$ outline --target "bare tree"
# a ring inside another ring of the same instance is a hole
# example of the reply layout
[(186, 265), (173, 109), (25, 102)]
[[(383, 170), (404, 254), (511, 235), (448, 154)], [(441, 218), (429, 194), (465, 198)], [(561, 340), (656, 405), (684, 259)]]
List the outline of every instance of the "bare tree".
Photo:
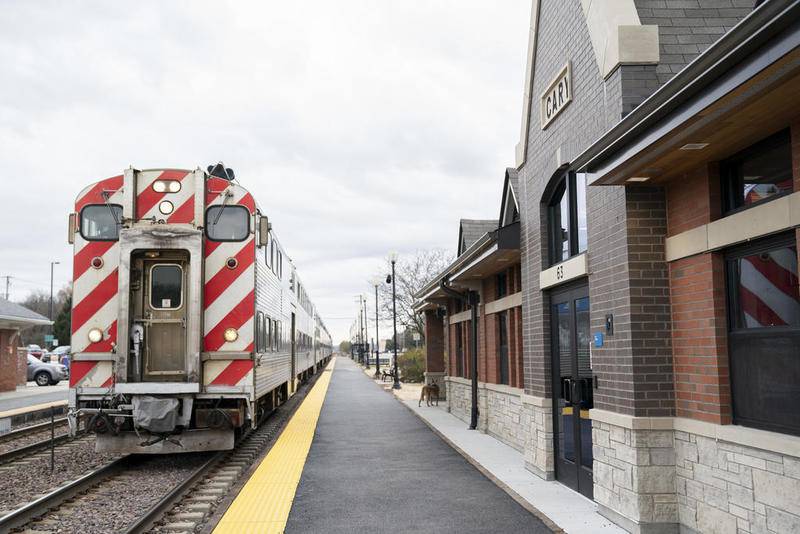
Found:
[[(413, 307), (415, 300), (413, 295), (451, 264), (454, 258), (453, 254), (443, 249), (418, 250), (411, 255), (400, 255), (395, 265), (396, 277), (396, 297), (398, 328), (398, 338), (403, 334), (403, 330), (408, 329), (419, 334), (424, 337), (424, 321), (422, 317), (414, 312)], [(392, 320), (392, 284), (382, 283), (379, 287), (379, 296), (381, 317), (386, 320)], [(391, 263), (387, 258), (386, 263), (378, 277), (385, 281), (386, 276), (391, 273)]]

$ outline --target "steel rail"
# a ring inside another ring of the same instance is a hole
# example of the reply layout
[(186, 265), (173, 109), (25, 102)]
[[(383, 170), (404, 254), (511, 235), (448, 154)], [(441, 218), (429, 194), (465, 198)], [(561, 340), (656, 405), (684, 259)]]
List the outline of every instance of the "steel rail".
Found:
[(57, 507), (69, 499), (98, 484), (123, 467), (129, 457), (125, 456), (117, 459), (74, 480), (68, 484), (64, 485), (0, 518), (0, 533), (4, 533), (21, 526)]
[(70, 440), (69, 434), (56, 435), (54, 441), (49, 438), (2, 453), (0, 453), (0, 465), (6, 464), (20, 457), (23, 457), (48, 448), (51, 444), (58, 445)]
[(143, 534), (150, 531), (157, 522), (160, 521), (175, 504), (185, 497), (194, 485), (198, 481), (215, 467), (231, 451), (225, 450), (216, 453), (206, 462), (195, 470), (192, 474), (183, 481), (178, 484), (166, 495), (154, 505), (142, 516), (126, 527), (122, 534)]
[[(0, 434), (0, 443), (1, 443), (34, 433), (40, 432), (45, 430), (49, 430), (51, 426), (51, 422), (49, 420), (44, 422), (11, 430), (4, 434)], [(60, 426), (67, 421), (67, 417), (55, 419), (54, 424)]]

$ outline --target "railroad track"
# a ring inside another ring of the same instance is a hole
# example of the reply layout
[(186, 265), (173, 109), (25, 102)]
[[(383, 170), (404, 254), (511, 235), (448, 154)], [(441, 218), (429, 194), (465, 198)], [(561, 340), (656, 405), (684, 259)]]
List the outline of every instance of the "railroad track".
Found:
[(150, 532), (193, 532), (210, 518), (245, 472), (266, 452), (304, 398), (316, 377), (283, 405), (268, 416), (257, 429), (251, 430), (240, 438), (233, 450), (208, 453), (145, 456), (131, 455), (111, 460), (106, 464), (67, 483), (0, 517), (0, 534), (11, 532), (73, 532), (90, 533), (121, 532), (127, 534)]
[[(51, 421), (48, 420), (43, 422), (15, 429), (0, 435), (0, 444), (4, 443), (39, 433), (49, 433), (51, 429)], [(67, 417), (62, 417), (54, 420), (53, 422), (57, 429), (67, 426)]]
[(257, 429), (251, 431), (240, 439), (234, 449), (217, 453), (183, 482), (174, 488), (135, 522), (129, 524), (123, 534), (164, 533), (192, 533), (209, 521), (218, 507), (222, 504), (237, 483), (241, 483), (241, 475), (247, 472), (269, 449), (270, 442), (274, 441), (302, 401), (319, 375), (317, 375), (302, 386), (301, 390), (283, 405), (268, 416)]
[[(53, 444), (57, 447), (74, 441), (87, 434), (85, 430), (78, 426), (78, 433), (76, 438), (70, 438), (68, 431), (67, 417), (50, 420), (16, 429), (0, 436), (0, 468), (13, 461), (30, 456), (49, 447)], [(9, 448), (16, 441), (22, 441), (22, 445), (13, 448)], [(42, 439), (35, 439), (38, 435)], [(53, 431), (55, 435), (51, 436)]]
[(42, 515), (51, 509), (56, 508), (69, 499), (95, 486), (121, 468), (127, 457), (123, 457), (112, 461), (68, 483), (61, 486), (0, 518), (0, 533), (4, 534), (24, 525), (33, 519)]

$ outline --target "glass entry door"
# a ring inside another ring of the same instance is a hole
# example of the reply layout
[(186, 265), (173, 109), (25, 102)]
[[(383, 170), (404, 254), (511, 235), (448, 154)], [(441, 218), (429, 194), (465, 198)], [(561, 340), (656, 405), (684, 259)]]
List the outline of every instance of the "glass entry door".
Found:
[(588, 412), (593, 406), (593, 379), (590, 357), (590, 331), (588, 286), (555, 293), (551, 296), (552, 346), (552, 369), (554, 408), (554, 433), (556, 460), (556, 479), (592, 499), (592, 449), (591, 420)]

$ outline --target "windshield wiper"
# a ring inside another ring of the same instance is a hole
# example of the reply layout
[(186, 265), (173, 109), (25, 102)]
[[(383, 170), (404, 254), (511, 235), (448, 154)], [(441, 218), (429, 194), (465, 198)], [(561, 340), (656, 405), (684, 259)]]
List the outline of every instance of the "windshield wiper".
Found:
[(110, 193), (104, 190), (101, 194), (105, 204), (109, 211), (117, 226), (119, 226), (123, 223), (117, 218), (117, 216), (115, 212), (111, 206), (108, 201), (110, 197)]
[(222, 204), (213, 223), (213, 226), (217, 224), (227, 204), (228, 199), (233, 196), (233, 193), (226, 189)]

